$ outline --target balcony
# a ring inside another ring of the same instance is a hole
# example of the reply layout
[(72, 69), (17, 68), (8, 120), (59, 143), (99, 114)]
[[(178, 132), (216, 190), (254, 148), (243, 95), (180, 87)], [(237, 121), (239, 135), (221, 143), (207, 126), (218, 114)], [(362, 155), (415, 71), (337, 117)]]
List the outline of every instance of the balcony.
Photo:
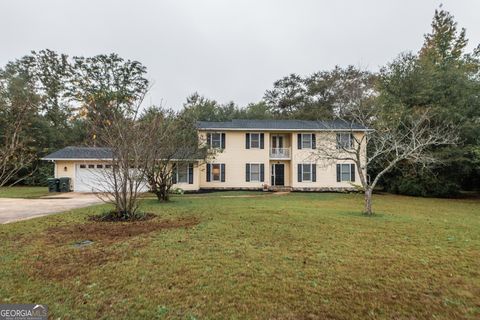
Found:
[(290, 159), (290, 148), (271, 148), (270, 151), (270, 159)]

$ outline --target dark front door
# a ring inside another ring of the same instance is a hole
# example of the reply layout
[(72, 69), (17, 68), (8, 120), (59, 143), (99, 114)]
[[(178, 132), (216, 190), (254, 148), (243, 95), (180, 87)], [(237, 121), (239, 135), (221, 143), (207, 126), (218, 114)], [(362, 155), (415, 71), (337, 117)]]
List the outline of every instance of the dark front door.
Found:
[(273, 168), (274, 167), (272, 171), (274, 173), (273, 176), (273, 185), (282, 186), (284, 185), (284, 164), (273, 164)]

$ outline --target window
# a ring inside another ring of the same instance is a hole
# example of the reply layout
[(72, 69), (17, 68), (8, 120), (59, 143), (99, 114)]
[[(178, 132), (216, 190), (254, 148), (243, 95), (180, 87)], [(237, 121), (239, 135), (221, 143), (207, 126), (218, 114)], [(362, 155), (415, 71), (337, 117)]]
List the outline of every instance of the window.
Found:
[(211, 176), (211, 180), (214, 181), (220, 181), (221, 177), (221, 168), (220, 164), (212, 164), (211, 167), (212, 167)]
[(260, 180), (260, 164), (250, 164), (250, 181), (257, 182), (261, 181)]
[(337, 133), (337, 149), (352, 149), (353, 147), (353, 142), (352, 135), (349, 133)]
[(260, 134), (258, 133), (251, 133), (250, 136), (250, 148), (254, 149), (255, 148), (260, 148)]
[(91, 169), (95, 168), (95, 165), (91, 164), (90, 165), (89, 163), (88, 168)]
[(341, 164), (340, 169), (340, 173), (341, 181), (351, 181), (351, 165), (349, 164)]
[(181, 163), (177, 164), (177, 171), (176, 169), (177, 175), (177, 183), (188, 183), (189, 170), (189, 166), (188, 163)]
[(86, 168), (86, 165), (85, 164), (81, 164), (80, 167), (82, 169)]
[(221, 148), (222, 146), (222, 134), (220, 133), (212, 133), (211, 136), (211, 148)]
[(305, 181), (312, 181), (312, 164), (303, 164), (302, 167), (302, 180)]
[(312, 134), (302, 134), (302, 149), (305, 149), (312, 148)]
[(103, 166), (102, 164), (98, 164), (96, 167), (100, 169), (104, 167)]
[(105, 166), (106, 169), (111, 169), (111, 165), (107, 164)]

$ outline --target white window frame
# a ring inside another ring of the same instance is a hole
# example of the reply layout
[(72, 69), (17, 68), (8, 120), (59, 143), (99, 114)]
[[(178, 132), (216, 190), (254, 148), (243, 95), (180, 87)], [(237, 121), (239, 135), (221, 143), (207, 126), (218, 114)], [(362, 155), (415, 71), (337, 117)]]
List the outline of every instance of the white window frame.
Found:
[[(261, 143), (261, 133), (250, 133), (249, 145), (250, 149), (260, 149)], [(258, 137), (258, 146), (254, 146), (252, 145), (253, 137), (254, 135)]]
[[(211, 164), (211, 168), (210, 177), (211, 182), (221, 182), (222, 168), (220, 163), (213, 163), (215, 164)], [(214, 179), (215, 175), (214, 174), (214, 167), (217, 166), (218, 166), (219, 171), (218, 172), (218, 179)]]
[[(210, 139), (211, 139), (210, 143), (210, 148), (215, 149), (221, 149), (222, 147), (222, 132), (214, 132), (210, 133)], [(218, 147), (214, 146), (214, 140), (218, 141), (219, 142), (219, 146)], [(216, 135), (218, 135), (218, 139), (214, 139), (215, 134)]]
[[(312, 149), (313, 140), (312, 137), (312, 133), (303, 133), (301, 134), (302, 140), (302, 149)], [(310, 144), (306, 146), (305, 143), (305, 137), (308, 137), (309, 143)]]
[[(176, 184), (188, 184), (189, 182), (189, 163), (185, 163), (181, 162), (183, 163), (177, 163), (176, 172)], [(182, 167), (180, 166), (186, 166), (186, 170), (184, 171), (185, 175), (185, 181), (180, 181), (180, 176), (179, 172), (181, 172), (181, 170), (178, 170)]]
[[(313, 167), (312, 169), (313, 164), (309, 163), (302, 163), (302, 182), (312, 182), (313, 174)], [(308, 167), (309, 169), (309, 178), (307, 179), (305, 179), (305, 167)]]
[[(249, 163), (250, 169), (249, 175), (250, 173), (249, 181), (252, 182), (261, 182), (261, 163)], [(252, 179), (252, 166), (258, 166), (258, 179)]]
[[(337, 149), (345, 149), (349, 150), (353, 149), (353, 141), (352, 136), (350, 132), (339, 132), (341, 133), (337, 133), (336, 136)], [(345, 141), (342, 141), (341, 137), (347, 135), (348, 137), (348, 141), (346, 145), (344, 142)]]
[[(340, 164), (340, 181), (343, 182), (351, 182), (351, 164)], [(343, 170), (344, 166), (348, 166), (348, 176), (348, 180), (344, 180), (343, 178), (343, 174), (347, 172)]]

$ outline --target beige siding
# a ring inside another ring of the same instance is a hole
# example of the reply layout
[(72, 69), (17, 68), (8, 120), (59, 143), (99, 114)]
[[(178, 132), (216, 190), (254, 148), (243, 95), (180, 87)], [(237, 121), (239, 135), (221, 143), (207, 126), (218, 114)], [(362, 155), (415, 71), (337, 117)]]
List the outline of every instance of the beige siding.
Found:
[[(248, 132), (252, 133), (256, 131), (226, 131), (226, 148), (221, 152), (216, 154), (214, 159), (208, 162), (214, 163), (225, 164), (226, 170), (225, 182), (206, 182), (206, 168), (204, 164), (200, 168), (200, 188), (261, 188), (264, 183), (270, 185), (271, 183), (271, 165), (274, 163), (285, 163), (285, 185), (300, 189), (345, 188), (350, 189), (360, 185), (360, 179), (357, 172), (355, 172), (356, 177), (354, 182), (337, 182), (336, 177), (336, 165), (344, 163), (354, 163), (351, 161), (319, 161), (317, 158), (317, 149), (297, 149), (297, 136), (299, 132), (285, 133), (281, 133), (285, 136), (284, 147), (290, 148), (291, 156), (290, 160), (271, 160), (269, 155), (270, 145), (270, 135), (278, 133), (270, 132), (264, 132), (265, 136), (265, 149), (245, 149), (245, 134)], [(246, 163), (265, 163), (265, 182), (245, 182), (245, 167)], [(297, 175), (298, 164), (302, 163), (315, 163), (316, 167), (317, 177), (316, 182), (298, 182)], [(319, 143), (320, 139), (324, 139), (335, 142), (335, 133), (317, 132), (316, 135), (317, 143)], [(206, 132), (200, 132), (201, 141), (205, 141)], [(362, 138), (363, 132), (355, 133), (356, 138)], [(362, 147), (364, 154), (366, 149), (365, 143)]]
[[(214, 159), (208, 162), (213, 163), (225, 164), (225, 182), (206, 182), (206, 168), (205, 164), (200, 167), (200, 188), (253, 188), (257, 189), (262, 188), (263, 183), (269, 183), (270, 166), (269, 163), (269, 134), (267, 131), (264, 137), (265, 141), (264, 145), (264, 149), (246, 149), (245, 134), (248, 132), (252, 133), (256, 131), (240, 131), (236, 132), (226, 132), (226, 139), (225, 150), (216, 154)], [(263, 163), (265, 166), (265, 182), (246, 182), (246, 163)], [(205, 136), (205, 133), (202, 133), (202, 140)]]
[(55, 162), (55, 178), (66, 177), (70, 178), (71, 180), (70, 189), (73, 190), (74, 183), (75, 177), (75, 162), (73, 161), (63, 161), (58, 160), (56, 161)]

